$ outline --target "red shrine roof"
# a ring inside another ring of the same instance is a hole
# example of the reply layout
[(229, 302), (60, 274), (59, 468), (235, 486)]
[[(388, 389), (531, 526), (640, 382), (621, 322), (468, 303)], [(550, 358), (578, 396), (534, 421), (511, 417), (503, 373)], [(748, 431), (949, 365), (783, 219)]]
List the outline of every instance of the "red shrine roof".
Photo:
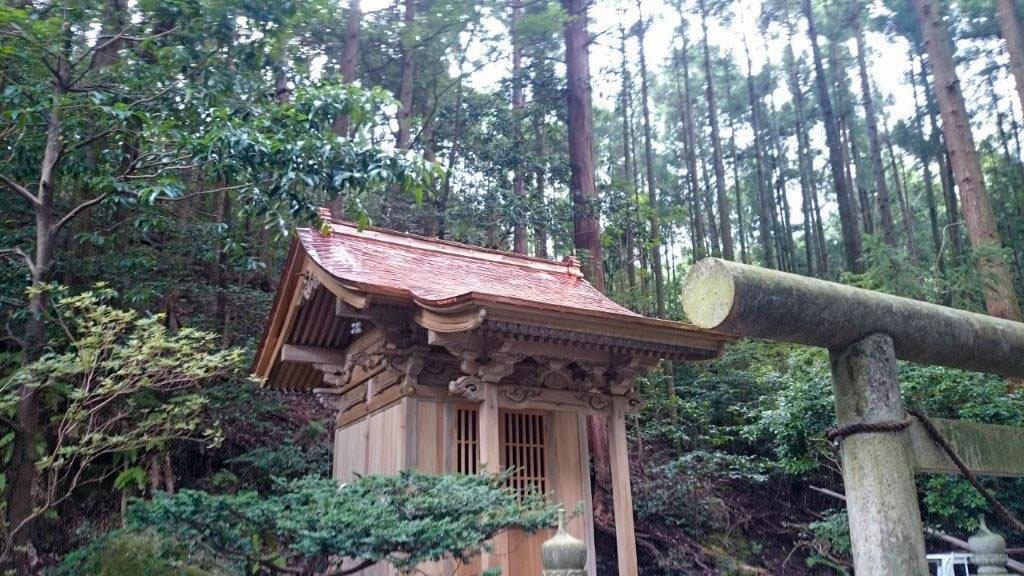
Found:
[(482, 248), (474, 246), (373, 228), (358, 229), (347, 223), (330, 223), (330, 235), (311, 229), (299, 229), (298, 236), (300, 243), (310, 257), (336, 279), (363, 291), (413, 299), (419, 304), (434, 307), (448, 307), (472, 300), (498, 302), (543, 309), (572, 309), (576, 313), (641, 317), (608, 299), (583, 278), (575, 258), (560, 262)]
[(267, 378), (269, 386), (294, 390), (314, 388), (320, 380), (313, 361), (282, 355), (287, 346), (340, 353), (352, 342), (352, 322), (361, 318), (376, 322), (386, 310), (411, 309), (415, 324), (440, 333), (479, 331), (508, 335), (538, 343), (558, 342), (616, 354), (641, 354), (650, 359), (669, 358), (690, 361), (716, 358), (733, 336), (697, 328), (689, 324), (645, 317), (616, 304), (595, 289), (583, 277), (575, 257), (559, 262), (377, 228), (358, 229), (354, 224), (326, 219), (326, 229), (299, 229), (292, 245), (272, 311), (252, 365), (254, 374)]

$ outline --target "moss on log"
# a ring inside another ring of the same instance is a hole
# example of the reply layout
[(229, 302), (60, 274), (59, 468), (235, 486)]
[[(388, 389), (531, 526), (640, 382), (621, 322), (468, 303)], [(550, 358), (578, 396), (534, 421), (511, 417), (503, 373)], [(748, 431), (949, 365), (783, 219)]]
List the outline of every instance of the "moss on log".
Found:
[(909, 361), (1024, 378), (1024, 324), (993, 317), (825, 281), (708, 257), (697, 263), (689, 273), (683, 291), (683, 308), (689, 320), (696, 326), (745, 336), (764, 338), (840, 350), (871, 334), (884, 333), (892, 337), (897, 358)]

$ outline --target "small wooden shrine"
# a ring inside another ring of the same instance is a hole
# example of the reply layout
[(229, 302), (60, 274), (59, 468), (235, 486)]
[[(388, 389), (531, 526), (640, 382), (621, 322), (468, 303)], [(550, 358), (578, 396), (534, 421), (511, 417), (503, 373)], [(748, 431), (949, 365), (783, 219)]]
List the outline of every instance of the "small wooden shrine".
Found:
[[(374, 228), (360, 230), (349, 224), (330, 221), (328, 230), (299, 229), (290, 251), (281, 285), (254, 363), (254, 371), (271, 389), (311, 392), (337, 413), (333, 466), (334, 476), (344, 482), (359, 474), (390, 474), (412, 467), (428, 473), (472, 473), (514, 469), (510, 482), (515, 489), (536, 488), (572, 511), (581, 502), (583, 512), (566, 527), (588, 545), (588, 574), (595, 574), (590, 462), (586, 425), (588, 415), (608, 419), (620, 575), (637, 574), (624, 416), (641, 402), (632, 392), (635, 377), (661, 360), (702, 361), (718, 357), (729, 337), (685, 324), (643, 317), (613, 303), (584, 280), (575, 258), (557, 262)], [(540, 544), (551, 535), (509, 533), (496, 538), (493, 551), (458, 573), (473, 573), (499, 566), (505, 575), (534, 576), (540, 573)], [(450, 574), (455, 566), (424, 567), (427, 574)], [(385, 565), (366, 570), (368, 574), (389, 574)]]

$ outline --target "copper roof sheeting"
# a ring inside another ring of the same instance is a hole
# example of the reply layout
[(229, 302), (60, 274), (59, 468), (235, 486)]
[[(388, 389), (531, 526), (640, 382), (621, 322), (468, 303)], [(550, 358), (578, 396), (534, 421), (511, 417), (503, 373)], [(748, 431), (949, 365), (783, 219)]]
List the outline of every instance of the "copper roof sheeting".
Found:
[(529, 326), (558, 331), (559, 338), (569, 338), (581, 345), (600, 345), (610, 349), (635, 350), (655, 357), (700, 360), (717, 357), (732, 336), (700, 330), (688, 324), (644, 317), (622, 307), (599, 292), (584, 279), (574, 258), (558, 262), (375, 228), (360, 229), (349, 223), (330, 222), (327, 231), (299, 229), (291, 250), (277, 298), (253, 366), (257, 375), (267, 376), (269, 386), (291, 390), (311, 389), (320, 385), (322, 376), (311, 364), (279, 361), (281, 345), (288, 344), (341, 350), (349, 345), (352, 320), (336, 315), (336, 301), (357, 311), (367, 306), (398, 306), (416, 312), (416, 322), (432, 330), (463, 331), (477, 330), (485, 318), (491, 328), (511, 322), (533, 335)]

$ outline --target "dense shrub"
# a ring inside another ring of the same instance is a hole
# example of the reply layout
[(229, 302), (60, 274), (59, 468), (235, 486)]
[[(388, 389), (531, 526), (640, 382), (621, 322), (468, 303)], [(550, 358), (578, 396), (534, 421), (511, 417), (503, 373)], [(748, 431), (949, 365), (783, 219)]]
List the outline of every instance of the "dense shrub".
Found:
[(149, 576), (226, 576), (230, 573), (219, 568), (208, 559), (200, 555), (191, 554), (183, 547), (151, 531), (115, 531), (101, 537), (69, 554), (55, 571), (53, 576), (126, 576), (130, 575)]

